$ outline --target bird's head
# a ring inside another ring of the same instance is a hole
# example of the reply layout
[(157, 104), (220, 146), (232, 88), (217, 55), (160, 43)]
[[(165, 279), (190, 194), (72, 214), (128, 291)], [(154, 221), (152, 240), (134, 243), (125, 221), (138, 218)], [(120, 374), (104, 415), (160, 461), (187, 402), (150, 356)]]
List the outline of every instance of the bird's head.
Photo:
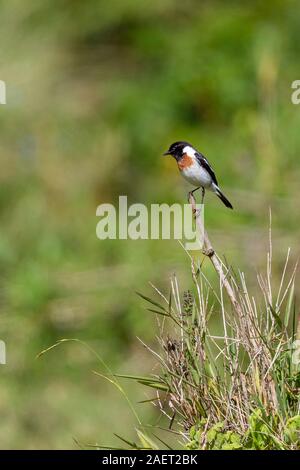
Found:
[(184, 149), (187, 147), (192, 148), (192, 146), (187, 142), (183, 141), (179, 141), (170, 145), (169, 149), (162, 155), (166, 156), (169, 155), (173, 156), (176, 160), (178, 160), (182, 157), (185, 152)]

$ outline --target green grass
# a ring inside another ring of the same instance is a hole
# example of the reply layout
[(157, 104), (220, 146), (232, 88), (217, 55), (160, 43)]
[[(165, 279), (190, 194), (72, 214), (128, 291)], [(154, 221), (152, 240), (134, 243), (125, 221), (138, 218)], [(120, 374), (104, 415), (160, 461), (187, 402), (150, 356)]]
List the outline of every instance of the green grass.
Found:
[[(219, 281), (219, 288), (213, 288), (206, 276), (205, 261), (203, 267), (191, 257), (191, 288), (182, 292), (176, 275), (172, 276), (169, 296), (155, 288), (157, 300), (139, 293), (149, 306), (148, 310), (157, 316), (159, 349), (145, 346), (154, 357), (157, 372), (148, 376), (123, 375), (118, 377), (132, 379), (156, 392), (148, 399), (170, 423), (165, 430), (167, 437), (163, 440), (156, 435), (160, 433), (160, 426), (153, 426), (147, 435), (155, 442), (149, 448), (172, 448), (168, 441), (168, 433), (177, 432), (180, 437), (175, 448), (184, 446), (188, 449), (225, 450), (247, 449), (258, 450), (300, 450), (300, 366), (299, 355), (300, 319), (296, 311), (294, 292), (296, 268), (290, 271), (288, 254), (279, 285), (276, 290), (272, 278), (272, 244), (270, 244), (266, 273), (257, 275), (257, 285), (255, 289), (248, 288), (245, 274), (225, 265), (220, 258), (223, 274), (216, 271)], [(233, 292), (228, 302), (224, 274)], [(131, 447), (138, 447), (137, 443), (126, 443)]]

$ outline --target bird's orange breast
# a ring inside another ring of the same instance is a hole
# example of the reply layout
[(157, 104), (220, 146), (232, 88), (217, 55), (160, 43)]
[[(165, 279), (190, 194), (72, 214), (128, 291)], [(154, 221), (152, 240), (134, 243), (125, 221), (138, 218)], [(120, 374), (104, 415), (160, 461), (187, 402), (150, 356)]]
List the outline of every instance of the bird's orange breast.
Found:
[(183, 154), (182, 158), (178, 161), (178, 167), (181, 171), (190, 167), (193, 166), (194, 162), (193, 158), (186, 154)]

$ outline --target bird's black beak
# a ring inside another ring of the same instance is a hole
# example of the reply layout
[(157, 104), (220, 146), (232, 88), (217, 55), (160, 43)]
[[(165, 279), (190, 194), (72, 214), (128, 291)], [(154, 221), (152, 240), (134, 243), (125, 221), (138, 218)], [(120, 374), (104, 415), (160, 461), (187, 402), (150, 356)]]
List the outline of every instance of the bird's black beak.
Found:
[(164, 154), (163, 152), (163, 156), (166, 156), (171, 155), (170, 151), (166, 151)]

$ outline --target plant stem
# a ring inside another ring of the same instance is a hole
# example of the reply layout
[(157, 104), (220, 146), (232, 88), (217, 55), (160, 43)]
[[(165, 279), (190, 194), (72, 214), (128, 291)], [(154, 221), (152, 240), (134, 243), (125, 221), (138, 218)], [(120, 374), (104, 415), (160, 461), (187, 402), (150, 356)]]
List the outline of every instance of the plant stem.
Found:
[(197, 216), (196, 205), (196, 201), (194, 196), (191, 192), (189, 195), (189, 203), (191, 204), (193, 211), (196, 215), (196, 222), (200, 231), (202, 235), (203, 243), (203, 247), (202, 252), (209, 258), (217, 273), (227, 293), (232, 305), (233, 305), (234, 309), (239, 316), (243, 318), (243, 313), (237, 299), (236, 294), (225, 273), (224, 273), (222, 264), (219, 259), (211, 243), (207, 233), (204, 227), (201, 217)]

